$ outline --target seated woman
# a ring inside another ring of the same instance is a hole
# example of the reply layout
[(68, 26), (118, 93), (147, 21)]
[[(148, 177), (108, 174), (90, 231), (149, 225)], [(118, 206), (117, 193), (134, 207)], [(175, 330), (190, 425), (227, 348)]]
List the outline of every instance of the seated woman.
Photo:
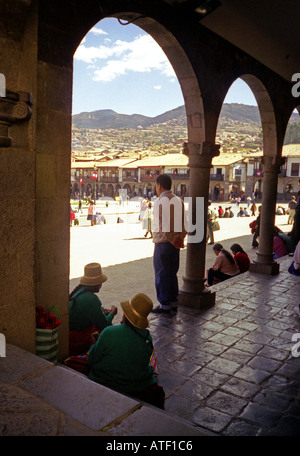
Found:
[(274, 252), (273, 258), (275, 259), (288, 255), (288, 250), (286, 245), (282, 238), (280, 237), (278, 233), (282, 230), (278, 229), (280, 228), (274, 227), (273, 246), (273, 254)]
[(240, 272), (239, 268), (236, 262), (232, 256), (229, 252), (225, 250), (221, 244), (218, 243), (213, 246), (213, 251), (217, 257), (213, 266), (213, 267), (208, 270), (207, 283), (210, 287), (212, 285), (215, 278), (219, 280), (219, 281), (223, 281), (228, 279), (236, 275)]
[(90, 367), (89, 375), (90, 379), (120, 392), (142, 400), (163, 409), (165, 394), (163, 388), (157, 384), (157, 378), (155, 377), (153, 367), (149, 364), (153, 349), (152, 337), (147, 329), (149, 325), (147, 317), (153, 307), (153, 302), (148, 296), (142, 293), (138, 293), (131, 299), (120, 303), (123, 311), (122, 324), (105, 328), (101, 333), (95, 344), (91, 346), (88, 356), (88, 364)]
[(234, 260), (235, 260), (239, 268), (241, 274), (249, 270), (250, 260), (248, 255), (247, 254), (239, 244), (233, 244), (230, 248), (232, 252)]
[(294, 275), (299, 276), (300, 276), (300, 241), (299, 241), (296, 247), (294, 254), (293, 260), (288, 270), (288, 272)]
[(111, 324), (114, 317), (117, 313), (117, 307), (112, 306), (110, 310), (103, 309), (101, 301), (95, 293), (99, 292), (103, 282), (107, 281), (107, 276), (102, 273), (102, 269), (100, 263), (90, 263), (85, 266), (84, 271), (84, 276), (80, 279), (80, 283), (72, 292), (69, 297), (69, 355), (76, 355), (87, 352), (90, 346), (91, 334), (96, 331), (100, 331)]

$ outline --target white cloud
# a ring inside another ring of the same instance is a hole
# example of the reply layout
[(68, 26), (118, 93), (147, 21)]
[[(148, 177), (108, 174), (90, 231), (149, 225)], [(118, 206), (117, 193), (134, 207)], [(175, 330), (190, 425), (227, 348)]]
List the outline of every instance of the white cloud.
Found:
[(157, 43), (148, 35), (140, 35), (130, 42), (118, 40), (110, 45), (101, 45), (97, 47), (89, 47), (84, 44), (79, 45), (74, 57), (77, 60), (87, 63), (94, 64), (100, 60), (106, 60), (103, 66), (94, 71), (94, 81), (109, 81), (113, 80), (119, 76), (132, 72), (150, 72), (155, 69), (159, 71), (164, 75), (174, 79), (174, 71), (164, 53)]
[(162, 87), (161, 85), (158, 85), (154, 86), (154, 89), (160, 90)]
[(95, 35), (108, 35), (108, 33), (101, 29), (96, 27), (93, 27), (90, 31), (89, 33), (93, 33)]

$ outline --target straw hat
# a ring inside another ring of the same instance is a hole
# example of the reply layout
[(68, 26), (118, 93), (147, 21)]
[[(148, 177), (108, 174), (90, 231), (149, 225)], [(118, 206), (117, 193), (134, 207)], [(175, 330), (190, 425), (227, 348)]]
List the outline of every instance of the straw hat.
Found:
[(90, 286), (94, 286), (99, 285), (106, 281), (107, 280), (107, 276), (106, 275), (102, 273), (102, 269), (100, 264), (98, 263), (88, 263), (84, 268), (84, 275), (80, 280), (80, 284)]
[(127, 301), (124, 301), (120, 303), (123, 311), (125, 315), (129, 322), (138, 328), (143, 329), (149, 327), (149, 323), (147, 317), (153, 307), (153, 303), (151, 299), (147, 295), (143, 293), (138, 293), (131, 299)]

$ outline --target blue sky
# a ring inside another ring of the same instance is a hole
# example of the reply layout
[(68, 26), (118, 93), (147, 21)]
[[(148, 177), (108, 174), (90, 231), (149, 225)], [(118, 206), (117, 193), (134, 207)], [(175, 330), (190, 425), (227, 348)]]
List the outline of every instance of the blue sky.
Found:
[[(105, 109), (110, 109), (123, 114), (141, 114), (152, 117), (161, 114), (184, 104), (180, 86), (176, 76), (167, 58), (156, 42), (140, 28), (132, 24), (123, 26), (116, 19), (110, 18), (101, 21), (93, 27), (82, 41), (74, 56), (73, 105), (73, 114)], [(251, 105), (258, 105), (249, 87), (241, 80), (237, 80), (230, 89), (225, 100), (226, 103), (241, 103)]]

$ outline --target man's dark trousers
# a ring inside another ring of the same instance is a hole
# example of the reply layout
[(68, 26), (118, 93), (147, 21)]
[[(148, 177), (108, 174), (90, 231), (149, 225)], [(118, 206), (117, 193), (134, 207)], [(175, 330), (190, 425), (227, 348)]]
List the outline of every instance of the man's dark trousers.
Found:
[(171, 303), (176, 303), (178, 295), (178, 283), (177, 274), (179, 267), (179, 256), (180, 250), (176, 248), (169, 242), (163, 242), (161, 243), (156, 243), (154, 248), (153, 263), (155, 275), (155, 283), (158, 302), (163, 306), (171, 306)]

